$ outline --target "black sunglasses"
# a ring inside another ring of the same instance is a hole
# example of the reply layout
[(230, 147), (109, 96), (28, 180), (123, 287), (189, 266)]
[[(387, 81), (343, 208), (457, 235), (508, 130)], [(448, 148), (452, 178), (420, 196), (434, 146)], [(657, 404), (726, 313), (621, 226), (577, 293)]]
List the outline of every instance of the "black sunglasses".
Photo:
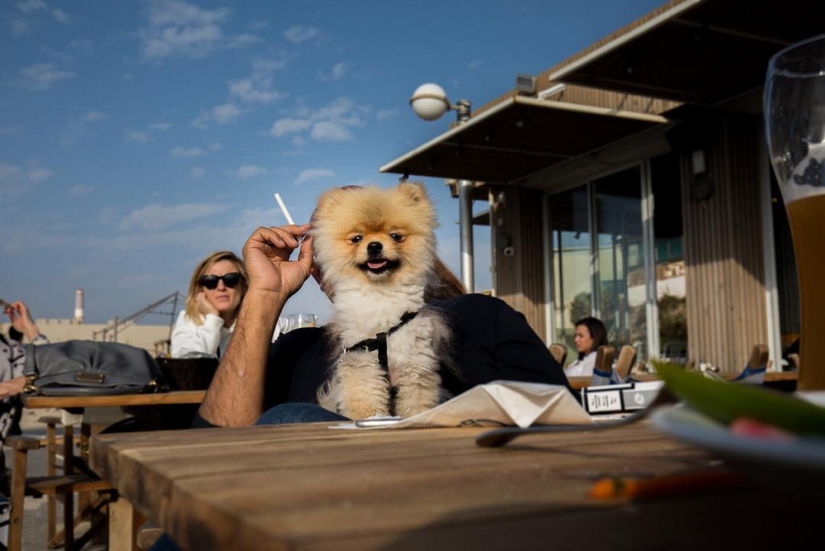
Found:
[(222, 280), (227, 288), (234, 288), (237, 286), (241, 279), (240, 273), (236, 272), (232, 272), (219, 276), (209, 274), (201, 276), (198, 280), (199, 284), (207, 289), (212, 290), (216, 289), (220, 280)]

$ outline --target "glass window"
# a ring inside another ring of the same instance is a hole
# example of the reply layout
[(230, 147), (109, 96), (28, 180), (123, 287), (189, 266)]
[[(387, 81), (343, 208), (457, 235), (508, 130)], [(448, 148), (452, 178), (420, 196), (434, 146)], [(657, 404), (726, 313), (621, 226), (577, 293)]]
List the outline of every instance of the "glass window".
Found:
[(652, 190), (655, 198), (654, 231), (655, 264), (660, 355), (675, 361), (686, 362), (688, 336), (687, 332), (685, 278), (685, 261), (682, 249), (683, 233), (679, 162), (678, 156), (674, 152), (651, 159), (651, 170)]
[(590, 242), (587, 185), (550, 196), (548, 206), (550, 222), (553, 266), (553, 290), (554, 342), (566, 344), (570, 350), (574, 351), (575, 321), (591, 314)]
[(597, 316), (605, 323), (610, 344), (618, 349), (625, 344), (632, 344), (638, 348), (644, 347), (647, 338), (643, 235), (641, 209), (641, 171), (637, 166), (597, 180), (592, 183), (595, 196), (595, 227), (597, 236), (598, 286), (599, 299)]

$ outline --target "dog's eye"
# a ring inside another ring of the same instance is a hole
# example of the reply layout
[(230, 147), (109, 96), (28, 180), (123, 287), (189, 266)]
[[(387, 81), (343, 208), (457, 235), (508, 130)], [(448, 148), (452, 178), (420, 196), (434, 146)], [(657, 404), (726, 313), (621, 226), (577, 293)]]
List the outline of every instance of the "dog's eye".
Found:
[(364, 236), (358, 235), (356, 235), (350, 239), (351, 243), (356, 244), (362, 241), (363, 237)]
[(390, 236), (391, 239), (396, 242), (400, 242), (404, 239), (403, 235), (402, 235), (398, 233), (391, 233)]

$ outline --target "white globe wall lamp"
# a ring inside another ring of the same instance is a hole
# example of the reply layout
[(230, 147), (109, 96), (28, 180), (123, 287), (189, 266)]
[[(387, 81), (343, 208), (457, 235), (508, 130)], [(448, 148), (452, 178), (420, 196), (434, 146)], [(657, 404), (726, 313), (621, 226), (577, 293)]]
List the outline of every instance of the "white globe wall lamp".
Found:
[(436, 120), (442, 116), (448, 110), (454, 110), (457, 114), (457, 122), (460, 124), (469, 120), (471, 113), (471, 102), (468, 100), (460, 100), (454, 105), (450, 103), (444, 90), (441, 86), (433, 83), (427, 83), (418, 87), (414, 92), (410, 100), (410, 104), (415, 113), (423, 120), (431, 121)]

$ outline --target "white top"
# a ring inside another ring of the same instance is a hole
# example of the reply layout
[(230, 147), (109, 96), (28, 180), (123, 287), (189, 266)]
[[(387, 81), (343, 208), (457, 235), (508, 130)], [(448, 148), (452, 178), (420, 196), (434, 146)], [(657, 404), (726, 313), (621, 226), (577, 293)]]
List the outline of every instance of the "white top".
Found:
[(568, 377), (591, 377), (593, 374), (597, 352), (593, 351), (586, 355), (583, 359), (574, 361), (564, 369), (565, 375)]
[[(197, 325), (187, 316), (185, 311), (181, 311), (177, 320), (171, 336), (171, 358), (221, 357), (226, 350), (234, 328), (234, 324), (228, 328), (224, 327), (224, 322), (221, 317), (213, 314), (206, 314), (203, 325)], [(287, 326), (287, 318), (280, 317), (276, 325), (272, 338), (273, 343)]]

